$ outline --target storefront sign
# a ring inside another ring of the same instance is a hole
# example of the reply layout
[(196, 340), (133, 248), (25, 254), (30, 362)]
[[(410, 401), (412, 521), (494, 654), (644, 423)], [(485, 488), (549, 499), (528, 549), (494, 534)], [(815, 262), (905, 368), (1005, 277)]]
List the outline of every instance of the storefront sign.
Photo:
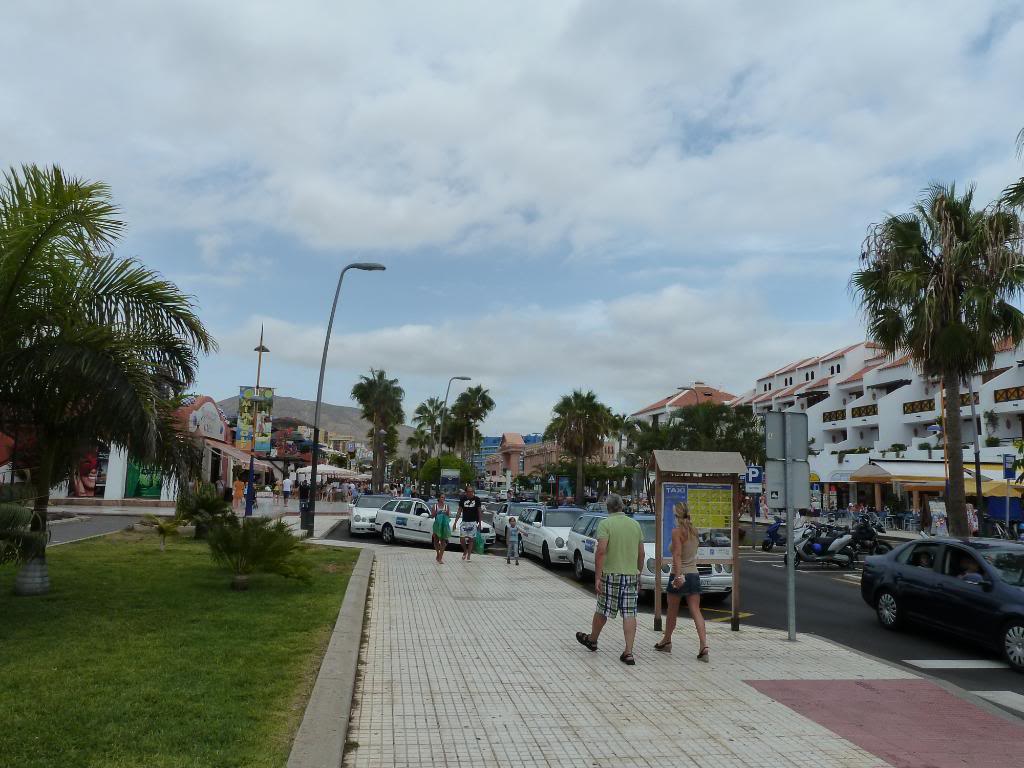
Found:
[(236, 445), (243, 450), (251, 450), (258, 453), (269, 453), (271, 446), (272, 420), (272, 412), (274, 392), (273, 388), (262, 387), (257, 391), (255, 387), (244, 387), (240, 387), (238, 407), (238, 430)]

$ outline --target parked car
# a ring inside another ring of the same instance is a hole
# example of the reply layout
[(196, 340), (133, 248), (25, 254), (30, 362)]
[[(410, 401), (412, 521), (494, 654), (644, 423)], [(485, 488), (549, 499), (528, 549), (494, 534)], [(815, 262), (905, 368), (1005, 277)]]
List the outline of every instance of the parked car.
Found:
[(390, 495), (367, 494), (359, 497), (353, 506), (350, 530), (352, 534), (364, 534), (377, 532), (374, 523), (378, 510), (393, 499)]
[[(390, 544), (399, 541), (407, 541), (432, 542), (433, 518), (431, 514), (432, 504), (418, 499), (401, 498), (389, 500), (376, 514), (375, 528), (381, 535), (384, 542)], [(486, 545), (494, 544), (494, 529), (486, 523), (482, 523), (481, 529)], [(453, 536), (449, 541), (449, 546), (458, 546), (459, 541), (456, 530), (453, 530)], [(452, 509), (451, 516), (454, 522), (456, 510)]]
[(596, 549), (596, 528), (602, 518), (606, 517), (606, 512), (588, 512), (577, 519), (570, 530), (567, 539), (567, 546), (575, 577), (582, 582), (588, 573), (594, 574)]
[[(587, 513), (578, 520), (569, 534), (568, 543), (575, 576), (583, 581), (588, 573), (593, 574), (596, 566), (595, 561), (597, 542), (596, 536), (599, 523), (607, 515), (599, 513)], [(728, 563), (701, 563), (697, 565), (700, 576), (702, 591), (702, 602), (709, 604), (720, 603), (730, 596), (733, 588), (732, 565)], [(644, 535), (645, 560), (639, 581), (639, 594), (652, 593), (655, 585), (654, 576), (656, 566), (655, 519), (654, 515), (637, 515), (632, 518), (640, 524)], [(663, 560), (661, 577), (663, 593), (667, 589), (671, 566), (671, 559), (667, 557)]]
[(569, 531), (579, 516), (585, 514), (585, 510), (573, 507), (544, 508), (540, 507), (531, 507), (523, 511), (517, 522), (517, 528), (521, 535), (520, 555), (533, 554), (539, 556), (546, 567), (550, 567), (555, 563), (570, 563), (569, 554), (566, 544)]
[(1000, 652), (1013, 669), (1024, 673), (1024, 543), (982, 538), (956, 539), (943, 537), (909, 542), (885, 554), (866, 556), (861, 583), (861, 596), (875, 611), (879, 622), (885, 629), (896, 630), (909, 621), (927, 625), (980, 643)]
[(508, 521), (510, 517), (515, 517), (518, 519), (526, 510), (533, 509), (544, 509), (541, 505), (533, 503), (503, 502), (492, 512), (492, 521), (497, 537), (506, 541), (509, 528)]

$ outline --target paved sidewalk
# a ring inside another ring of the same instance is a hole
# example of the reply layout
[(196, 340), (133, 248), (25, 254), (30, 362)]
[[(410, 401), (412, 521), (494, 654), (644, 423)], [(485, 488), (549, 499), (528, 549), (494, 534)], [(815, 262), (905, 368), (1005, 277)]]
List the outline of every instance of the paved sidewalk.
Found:
[(641, 619), (634, 668), (617, 661), (622, 645), (621, 622), (610, 621), (594, 654), (576, 643), (573, 633), (589, 628), (593, 599), (529, 561), (516, 568), (493, 556), (476, 557), (467, 565), (450, 551), (443, 566), (434, 564), (432, 552), (423, 548), (377, 547), (367, 633), (344, 765), (353, 768), (384, 766), (654, 766), (760, 768), (797, 764), (822, 768), (1004, 766), (1014, 763), (1024, 742), (1024, 729), (928, 681), (817, 638), (804, 635), (794, 647), (777, 631), (746, 627), (736, 634), (721, 624), (709, 623), (711, 664), (696, 662), (697, 640), (688, 616), (681, 619), (672, 655), (655, 653), (651, 618)]

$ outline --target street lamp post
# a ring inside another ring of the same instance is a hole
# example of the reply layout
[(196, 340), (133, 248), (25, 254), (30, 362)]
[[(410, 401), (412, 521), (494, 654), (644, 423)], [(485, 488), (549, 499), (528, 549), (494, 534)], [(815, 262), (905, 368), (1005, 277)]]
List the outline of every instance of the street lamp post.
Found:
[[(250, 456), (247, 491), (244, 515), (248, 517), (252, 516), (255, 502), (255, 489), (254, 476), (255, 472), (254, 463), (254, 454), (256, 446), (256, 419), (255, 400), (252, 400), (253, 408), (251, 423), (252, 433), (252, 444), (250, 448)], [(262, 353), (269, 353), (269, 349), (264, 346), (263, 341), (264, 330), (262, 324), (259, 345), (254, 349), (258, 354), (258, 362), (255, 389), (255, 398), (260, 398), (260, 388)]]
[(465, 381), (469, 381), (471, 377), (463, 376), (452, 376), (449, 380), (446, 390), (441, 416), (436, 451), (438, 462), (439, 477), (438, 486), (438, 492), (440, 492), (440, 459), (443, 442), (443, 434), (445, 415), (452, 382), (456, 380)]
[(386, 269), (384, 265), (377, 263), (349, 263), (340, 272), (326, 332), (321, 364), (315, 408), (312, 462), (310, 477), (310, 492), (307, 511), (301, 524), (311, 537), (314, 529), (315, 510), (317, 494), (317, 472), (319, 457), (319, 420), (326, 363), (333, 324), (342, 284), (345, 273), (350, 269), (356, 269), (366, 271), (382, 271)]

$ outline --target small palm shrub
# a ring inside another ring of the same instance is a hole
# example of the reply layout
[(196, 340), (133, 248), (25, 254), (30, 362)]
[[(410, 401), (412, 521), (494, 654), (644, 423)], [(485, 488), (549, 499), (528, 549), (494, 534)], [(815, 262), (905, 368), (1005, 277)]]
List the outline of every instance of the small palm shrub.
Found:
[(153, 514), (146, 514), (140, 522), (143, 525), (154, 528), (160, 539), (160, 550), (165, 552), (166, 540), (169, 536), (174, 536), (178, 535), (178, 528), (182, 521), (176, 517), (172, 518), (166, 517), (160, 517)]
[(308, 584), (311, 580), (311, 570), (308, 563), (302, 558), (299, 541), (283, 521), (260, 517), (238, 518), (232, 515), (220, 521), (211, 527), (207, 538), (213, 559), (233, 573), (232, 590), (248, 590), (249, 576), (256, 572), (276, 574), (288, 578), (294, 578)]
[(0, 565), (7, 563), (21, 563), (44, 554), (48, 536), (46, 531), (31, 531), (30, 528), (34, 513), (30, 508), (12, 502), (0, 503)]
[(211, 484), (203, 484), (193, 492), (180, 494), (177, 506), (177, 516), (182, 523), (195, 525), (194, 538), (199, 539), (206, 538), (208, 531), (215, 525), (224, 520), (234, 517), (230, 506)]

